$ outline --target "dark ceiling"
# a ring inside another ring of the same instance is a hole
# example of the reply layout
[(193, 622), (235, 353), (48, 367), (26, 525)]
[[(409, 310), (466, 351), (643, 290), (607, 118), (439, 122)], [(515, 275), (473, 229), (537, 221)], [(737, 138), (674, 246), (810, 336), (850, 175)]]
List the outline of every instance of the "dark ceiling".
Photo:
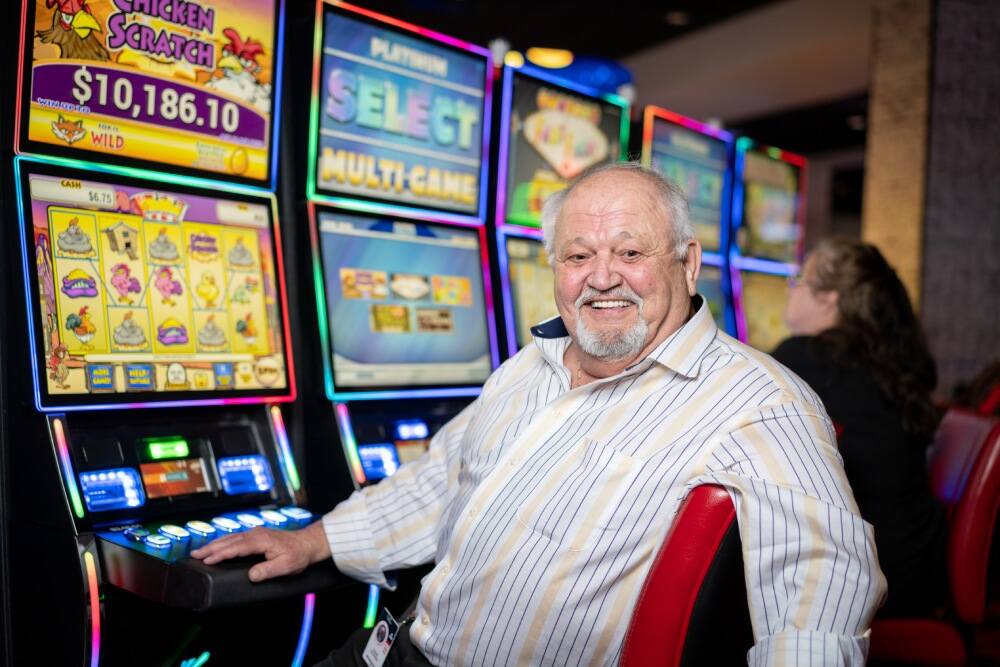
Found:
[[(486, 45), (496, 37), (504, 37), (517, 51), (537, 46), (569, 49), (578, 53), (620, 59), (632, 53), (767, 4), (774, 0), (672, 0), (668, 2), (643, 2), (632, 0), (613, 2), (580, 2), (528, 0), (358, 0), (357, 5), (477, 44)], [(672, 25), (678, 21), (685, 19), (685, 25)]]

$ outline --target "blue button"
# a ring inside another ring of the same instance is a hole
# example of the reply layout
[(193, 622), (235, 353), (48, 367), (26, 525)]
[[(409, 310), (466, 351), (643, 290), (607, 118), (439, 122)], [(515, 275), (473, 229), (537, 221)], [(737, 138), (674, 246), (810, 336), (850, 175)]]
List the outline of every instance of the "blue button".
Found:
[(263, 526), (265, 522), (260, 516), (250, 513), (241, 513), (236, 516), (237, 521), (244, 526), (251, 528), (256, 527)]
[(308, 521), (314, 516), (310, 511), (294, 506), (280, 508), (280, 512), (297, 521)]
[(268, 526), (280, 526), (289, 522), (289, 518), (282, 513), (272, 510), (260, 510), (260, 516)]
[(138, 542), (142, 541), (146, 536), (150, 535), (150, 531), (142, 527), (135, 527), (124, 530), (124, 535), (131, 540)]
[(240, 531), (242, 528), (241, 524), (227, 517), (216, 517), (211, 520), (212, 525), (223, 532), (232, 533)]
[(185, 526), (190, 532), (200, 537), (207, 537), (213, 535), (218, 531), (210, 524), (203, 521), (195, 520), (186, 522)]
[(184, 541), (190, 539), (190, 533), (182, 527), (170, 524), (164, 524), (159, 529), (159, 533), (175, 541)]
[(156, 534), (149, 534), (144, 539), (145, 544), (151, 547), (159, 549), (166, 549), (170, 547), (172, 543), (170, 539), (164, 536)]

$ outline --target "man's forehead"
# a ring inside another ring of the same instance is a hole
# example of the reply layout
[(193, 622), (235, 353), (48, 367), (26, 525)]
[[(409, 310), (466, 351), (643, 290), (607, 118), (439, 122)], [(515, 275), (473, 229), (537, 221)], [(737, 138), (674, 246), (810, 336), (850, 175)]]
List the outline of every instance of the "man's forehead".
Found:
[(576, 236), (569, 228), (610, 226), (614, 235), (629, 238), (639, 235), (645, 235), (653, 228), (666, 230), (666, 213), (662, 204), (655, 195), (655, 191), (646, 181), (631, 174), (602, 174), (577, 186), (567, 197), (560, 212), (557, 227)]

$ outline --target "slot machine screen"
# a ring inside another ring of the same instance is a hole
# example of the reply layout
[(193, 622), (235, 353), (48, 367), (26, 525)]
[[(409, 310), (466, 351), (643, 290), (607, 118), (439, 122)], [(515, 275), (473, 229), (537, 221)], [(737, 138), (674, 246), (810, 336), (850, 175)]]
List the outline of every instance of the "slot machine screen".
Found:
[(754, 150), (745, 152), (743, 176), (743, 221), (737, 233), (737, 240), (741, 255), (790, 263), (797, 261), (800, 229), (799, 217), (800, 201), (800, 168), (795, 165)]
[(731, 144), (726, 133), (720, 132), (715, 136), (680, 124), (669, 119), (654, 115), (657, 109), (647, 107), (645, 135), (650, 137), (649, 143), (644, 142), (643, 158), (646, 163), (682, 188), (689, 202), (690, 219), (696, 236), (707, 252), (721, 252), (721, 231), (729, 222), (728, 186)]
[(37, 384), (43, 409), (101, 404), (216, 401), (221, 399), (290, 396), (291, 386), (283, 303), (280, 292), (277, 235), (272, 196), (220, 193), (19, 160), (25, 255), (31, 284)]
[(487, 50), (449, 38), (388, 23), (369, 13), (323, 4), (317, 19), (321, 33), (313, 103), (314, 133), (311, 144), (315, 158), (310, 195), (357, 198), (479, 217), (485, 200), (485, 145), (489, 127), (489, 94), (492, 75)]
[(726, 301), (723, 283), (723, 269), (717, 266), (706, 264), (702, 264), (697, 284), (698, 293), (706, 300), (717, 326), (723, 331), (727, 331), (726, 318)]
[(317, 208), (318, 242), (321, 255), (333, 381), (337, 391), (480, 385), (492, 371), (491, 338), (489, 328), (482, 253), (483, 229), (345, 213)]
[(742, 287), (742, 307), (745, 320), (746, 343), (764, 352), (770, 352), (783, 340), (791, 335), (784, 320), (784, 312), (788, 297), (788, 284), (786, 276), (746, 271), (741, 271), (740, 276)]
[(258, 186), (269, 186), (274, 170), (275, 101), (280, 87), (282, 11), (275, 0), (222, 0), (179, 2), (140, 2), (128, 0), (77, 2), (23, 1), (22, 52), (25, 65), (18, 91), (20, 101), (18, 151), (148, 168), (171, 167), (171, 171)]
[(506, 246), (516, 339), (518, 350), (532, 341), (530, 328), (535, 325), (558, 315), (555, 303), (553, 271), (542, 243), (539, 239), (514, 236), (506, 236)]
[[(501, 132), (506, 132), (507, 158), (505, 176), (503, 214), (505, 223), (539, 228), (542, 207), (550, 195), (566, 187), (567, 183), (590, 166), (622, 159), (627, 148), (628, 105), (621, 98), (589, 95), (533, 75), (524, 70), (508, 68), (505, 75), (511, 77), (509, 120)], [(500, 169), (505, 169), (502, 159)]]

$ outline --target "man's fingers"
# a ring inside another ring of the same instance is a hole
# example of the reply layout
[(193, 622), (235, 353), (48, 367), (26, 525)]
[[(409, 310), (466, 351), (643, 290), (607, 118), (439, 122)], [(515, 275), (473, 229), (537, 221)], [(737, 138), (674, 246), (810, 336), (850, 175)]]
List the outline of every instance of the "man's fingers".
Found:
[(234, 535), (219, 539), (196, 552), (192, 552), (192, 556), (203, 558), (204, 563), (210, 565), (228, 559), (237, 557), (263, 553), (266, 549), (266, 541), (259, 535), (255, 535), (251, 532), (246, 534)]
[(302, 569), (295, 567), (290, 557), (286, 554), (282, 554), (273, 558), (257, 564), (250, 568), (248, 575), (251, 582), (258, 582), (276, 577), (295, 573)]

